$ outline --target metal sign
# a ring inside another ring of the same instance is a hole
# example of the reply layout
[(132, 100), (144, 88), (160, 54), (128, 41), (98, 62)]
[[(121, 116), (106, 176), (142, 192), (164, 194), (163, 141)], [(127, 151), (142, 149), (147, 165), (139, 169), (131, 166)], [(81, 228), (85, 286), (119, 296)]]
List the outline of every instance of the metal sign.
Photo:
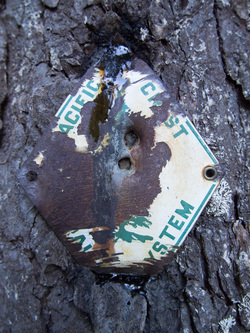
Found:
[(48, 129), (21, 170), (19, 177), (21, 183), (36, 206), (60, 239), (79, 263), (90, 267), (97, 271), (148, 274), (153, 274), (160, 270), (172, 257), (186, 237), (212, 194), (217, 184), (215, 167), (218, 162), (180, 107), (169, 95), (161, 81), (145, 63), (132, 55), (127, 48), (121, 46), (111, 50), (94, 66), (87, 72), (57, 112)]

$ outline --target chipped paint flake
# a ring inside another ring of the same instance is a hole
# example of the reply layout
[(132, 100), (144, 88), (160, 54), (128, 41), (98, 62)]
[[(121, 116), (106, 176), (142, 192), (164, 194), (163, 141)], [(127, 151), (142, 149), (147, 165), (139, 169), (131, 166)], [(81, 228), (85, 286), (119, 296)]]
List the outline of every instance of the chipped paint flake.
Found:
[(78, 136), (76, 128), (68, 133), (68, 137), (74, 140), (75, 142), (75, 147), (76, 145), (75, 151), (79, 153), (84, 153), (82, 154), (88, 153), (88, 143), (85, 135), (79, 135)]
[(33, 161), (39, 166), (37, 167), (41, 167), (42, 163), (43, 162), (45, 158), (43, 154), (43, 150), (41, 153), (40, 151), (38, 155)]
[(93, 238), (93, 233), (95, 232), (99, 232), (104, 230), (108, 230), (108, 228), (104, 227), (95, 227), (97, 228), (85, 229), (73, 230), (67, 233), (66, 232), (66, 237), (71, 239), (71, 241), (75, 244), (80, 244), (81, 246), (81, 252), (87, 252), (92, 251), (96, 243), (95, 242)]
[(111, 136), (108, 132), (107, 135), (106, 133), (101, 143), (97, 149), (93, 151), (95, 152), (93, 153), (98, 153), (102, 152), (104, 148), (108, 146), (110, 144)]
[(139, 113), (143, 117), (148, 118), (152, 117), (154, 113), (151, 108), (154, 106), (158, 106), (161, 105), (161, 101), (157, 101), (157, 95), (163, 92), (164, 90), (162, 86), (159, 82), (155, 81), (148, 80), (144, 79), (146, 80), (141, 80), (134, 84), (129, 85), (126, 89), (124, 99), (130, 113)]

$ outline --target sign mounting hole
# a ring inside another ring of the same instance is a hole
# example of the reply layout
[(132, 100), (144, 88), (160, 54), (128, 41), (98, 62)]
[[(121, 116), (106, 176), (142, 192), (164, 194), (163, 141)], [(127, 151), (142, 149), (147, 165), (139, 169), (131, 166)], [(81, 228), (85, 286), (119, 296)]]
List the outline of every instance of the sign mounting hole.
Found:
[(129, 157), (125, 157), (123, 158), (118, 161), (118, 165), (121, 170), (130, 170), (132, 166), (132, 163), (130, 158)]
[(28, 181), (35, 181), (36, 180), (38, 175), (37, 174), (35, 171), (31, 170), (26, 173), (26, 177)]
[(217, 170), (213, 167), (209, 166), (205, 168), (203, 172), (204, 177), (208, 180), (212, 180), (216, 179), (217, 175)]
[(137, 134), (132, 130), (130, 130), (130, 131), (126, 133), (124, 139), (126, 146), (130, 149), (136, 145), (138, 144), (139, 140), (139, 138)]

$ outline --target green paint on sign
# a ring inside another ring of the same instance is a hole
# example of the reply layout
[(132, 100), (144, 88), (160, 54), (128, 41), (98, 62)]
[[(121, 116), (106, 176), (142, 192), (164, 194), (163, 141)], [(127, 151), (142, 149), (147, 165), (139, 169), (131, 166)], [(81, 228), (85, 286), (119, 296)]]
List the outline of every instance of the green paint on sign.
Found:
[(116, 242), (120, 239), (126, 242), (130, 243), (134, 240), (137, 240), (143, 243), (145, 243), (148, 239), (148, 241), (153, 240), (153, 236), (144, 235), (138, 234), (140, 233), (133, 232), (126, 230), (126, 226), (131, 226), (136, 229), (138, 227), (144, 227), (149, 229), (152, 223), (147, 219), (144, 217), (136, 216), (132, 216), (129, 221), (124, 221), (121, 225), (120, 223), (119, 229), (115, 234), (115, 242)]
[(60, 112), (57, 116), (59, 118), (60, 118), (66, 108), (72, 99), (74, 97), (70, 95), (66, 100), (65, 103)]
[(115, 118), (117, 124), (120, 123), (120, 122), (122, 115), (126, 113), (129, 109), (129, 107), (124, 103), (121, 109), (118, 113), (116, 117)]
[(93, 245), (88, 244), (90, 245), (85, 246), (82, 251), (85, 252), (86, 252), (93, 247), (91, 246)]
[(213, 184), (206, 195), (198, 208), (187, 226), (182, 234), (176, 243), (175, 246), (178, 246), (184, 237), (187, 233), (189, 229), (196, 219), (203, 208), (213, 192), (213, 191), (216, 186), (216, 184)]
[(194, 207), (183, 200), (181, 200), (181, 204), (183, 208), (184, 209), (176, 209), (175, 212), (177, 214), (186, 219), (187, 219), (189, 214), (191, 214), (191, 210), (195, 209), (194, 208)]
[(83, 235), (78, 235), (80, 236), (73, 237), (72, 240), (73, 242), (79, 244), (83, 244), (86, 239), (87, 238)]

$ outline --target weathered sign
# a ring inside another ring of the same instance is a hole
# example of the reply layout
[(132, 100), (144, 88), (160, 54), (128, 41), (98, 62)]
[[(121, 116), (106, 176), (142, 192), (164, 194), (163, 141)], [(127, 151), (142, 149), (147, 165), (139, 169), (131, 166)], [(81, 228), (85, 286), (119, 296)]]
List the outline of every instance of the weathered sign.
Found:
[(132, 55), (127, 48), (121, 46), (111, 50), (94, 66), (86, 73), (59, 109), (46, 132), (21, 170), (19, 177), (21, 183), (36, 206), (60, 239), (79, 263), (88, 266), (97, 271), (139, 274), (153, 274), (160, 270), (172, 257), (186, 237), (212, 194), (217, 184), (215, 167), (218, 162), (178, 104), (171, 97), (161, 81), (145, 63)]

